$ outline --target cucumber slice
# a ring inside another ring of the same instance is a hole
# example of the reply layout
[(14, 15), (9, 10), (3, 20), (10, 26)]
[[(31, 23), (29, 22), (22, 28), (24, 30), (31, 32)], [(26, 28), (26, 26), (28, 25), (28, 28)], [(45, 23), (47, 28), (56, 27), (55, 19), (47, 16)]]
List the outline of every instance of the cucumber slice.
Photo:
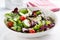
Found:
[(30, 27), (29, 20), (28, 21), (27, 19), (23, 21), (24, 25), (24, 26), (29, 27)]
[(16, 31), (17, 27), (12, 27), (10, 28)]
[(42, 20), (42, 24), (45, 25), (46, 24), (45, 20)]
[(21, 27), (18, 26), (17, 29), (17, 31), (21, 31), (22, 30)]
[(21, 27), (17, 26), (13, 27), (10, 28), (16, 31), (21, 31)]
[(23, 24), (24, 28), (28, 28), (28, 26), (24, 24), (26, 23), (23, 22)]
[(37, 25), (32, 28), (36, 30), (37, 30), (41, 27), (38, 25)]
[(46, 25), (51, 24), (51, 21), (48, 21), (47, 19), (46, 24)]
[(18, 20), (20, 16), (18, 15), (17, 15), (12, 19), (15, 21), (17, 21)]
[(39, 23), (39, 26), (42, 26), (42, 24), (43, 26), (42, 21), (37, 22)]
[(13, 22), (15, 21), (11, 18), (8, 19), (8, 20)]

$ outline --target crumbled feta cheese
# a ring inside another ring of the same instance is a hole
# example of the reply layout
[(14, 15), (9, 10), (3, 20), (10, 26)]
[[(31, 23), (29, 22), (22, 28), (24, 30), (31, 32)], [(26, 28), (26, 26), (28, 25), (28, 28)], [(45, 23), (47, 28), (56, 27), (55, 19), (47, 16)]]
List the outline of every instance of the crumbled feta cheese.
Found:
[(26, 26), (30, 27), (29, 20), (26, 19), (23, 21)]

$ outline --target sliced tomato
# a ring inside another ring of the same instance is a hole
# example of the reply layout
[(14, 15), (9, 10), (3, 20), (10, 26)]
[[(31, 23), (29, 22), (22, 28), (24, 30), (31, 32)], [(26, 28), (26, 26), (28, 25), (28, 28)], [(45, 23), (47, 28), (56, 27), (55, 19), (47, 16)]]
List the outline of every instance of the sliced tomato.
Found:
[(9, 21), (7, 24), (7, 25), (9, 28), (13, 27), (13, 22)]
[(20, 20), (22, 21), (26, 19), (26, 17), (22, 16), (20, 16)]
[(35, 30), (33, 29), (29, 29), (29, 33), (35, 33)]

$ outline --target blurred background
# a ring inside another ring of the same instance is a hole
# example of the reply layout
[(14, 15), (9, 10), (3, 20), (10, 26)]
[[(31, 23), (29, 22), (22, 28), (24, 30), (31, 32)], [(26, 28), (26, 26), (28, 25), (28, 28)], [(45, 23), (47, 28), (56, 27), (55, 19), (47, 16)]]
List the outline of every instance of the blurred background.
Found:
[[(56, 5), (56, 6), (60, 7), (60, 0), (48, 0), (50, 1)], [(5, 7), (5, 0), (0, 0), (0, 8)], [(29, 0), (25, 0), (25, 2), (27, 1)]]

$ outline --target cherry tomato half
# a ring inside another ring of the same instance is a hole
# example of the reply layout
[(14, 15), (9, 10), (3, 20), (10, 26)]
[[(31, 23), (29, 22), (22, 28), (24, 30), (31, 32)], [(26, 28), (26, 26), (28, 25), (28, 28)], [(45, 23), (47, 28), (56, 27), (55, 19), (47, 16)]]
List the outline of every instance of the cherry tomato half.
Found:
[(13, 25), (13, 22), (9, 21), (7, 24), (7, 25), (10, 29)]
[(20, 16), (20, 20), (22, 21), (26, 19), (26, 17), (22, 16)]

